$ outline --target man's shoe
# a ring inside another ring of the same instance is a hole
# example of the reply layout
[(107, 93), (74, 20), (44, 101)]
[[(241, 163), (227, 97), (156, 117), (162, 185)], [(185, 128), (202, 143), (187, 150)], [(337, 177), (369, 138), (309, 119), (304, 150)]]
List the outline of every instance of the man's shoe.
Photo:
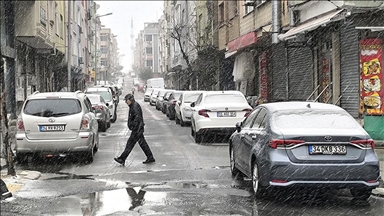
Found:
[(143, 161), (143, 164), (154, 163), (155, 161), (155, 159), (148, 159), (145, 161)]
[(118, 163), (122, 165), (124, 165), (125, 161), (121, 160), (123, 159), (118, 158), (114, 158), (114, 160)]

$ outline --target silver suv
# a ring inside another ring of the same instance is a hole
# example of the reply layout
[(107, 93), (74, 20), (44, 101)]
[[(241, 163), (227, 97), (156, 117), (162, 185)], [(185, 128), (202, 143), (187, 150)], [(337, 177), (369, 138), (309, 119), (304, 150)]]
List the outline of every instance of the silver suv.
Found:
[(94, 111), (90, 102), (86, 95), (79, 91), (74, 92), (51, 92), (43, 93), (35, 92), (27, 98), (22, 107), (18, 120), (17, 125), (16, 144), (15, 148), (17, 161), (21, 163), (25, 162), (29, 154), (36, 155), (42, 155), (46, 157), (51, 157), (55, 155), (63, 155), (76, 153), (81, 155), (83, 160), (87, 162), (92, 162), (99, 145), (98, 123)]

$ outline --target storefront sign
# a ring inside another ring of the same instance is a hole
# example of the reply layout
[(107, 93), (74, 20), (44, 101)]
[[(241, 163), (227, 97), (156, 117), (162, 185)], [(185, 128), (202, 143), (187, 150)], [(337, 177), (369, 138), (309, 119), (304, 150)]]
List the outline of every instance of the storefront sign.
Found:
[(383, 78), (382, 61), (383, 43), (381, 39), (374, 39), (364, 39), (360, 41), (360, 62), (361, 74), (360, 85), (361, 89), (360, 108), (360, 113), (365, 113), (368, 115), (384, 115), (384, 92), (383, 85), (384, 83)]
[(267, 51), (263, 51), (259, 58), (259, 62), (260, 80), (260, 90), (259, 88), (260, 95), (260, 99), (264, 101), (267, 101), (268, 99), (268, 76), (267, 72), (268, 68), (268, 60), (267, 56), (268, 52)]

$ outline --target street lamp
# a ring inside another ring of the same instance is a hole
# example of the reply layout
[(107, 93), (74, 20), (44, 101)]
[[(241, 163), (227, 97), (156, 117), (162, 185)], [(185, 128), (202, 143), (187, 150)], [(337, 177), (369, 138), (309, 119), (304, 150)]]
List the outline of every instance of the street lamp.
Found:
[(95, 75), (94, 84), (97, 85), (97, 78), (96, 80), (97, 74), (97, 62), (98, 64), (97, 59), (98, 59), (97, 56), (97, 40), (96, 42), (97, 36), (97, 26), (96, 28), (97, 20), (98, 18), (114, 14), (112, 13), (106, 13), (108, 14), (100, 15), (96, 15), (95, 18), (95, 23), (94, 21), (95, 25), (94, 24), (95, 28), (95, 35), (94, 44), (95, 48), (94, 53), (95, 59), (94, 63), (95, 67)]

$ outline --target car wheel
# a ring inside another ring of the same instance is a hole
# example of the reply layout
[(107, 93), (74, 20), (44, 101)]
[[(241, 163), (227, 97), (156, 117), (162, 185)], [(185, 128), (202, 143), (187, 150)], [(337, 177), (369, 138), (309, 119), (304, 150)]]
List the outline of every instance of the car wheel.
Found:
[(236, 179), (243, 179), (244, 175), (244, 174), (235, 167), (235, 163), (234, 152), (232, 147), (230, 147), (230, 166), (232, 177), (234, 177)]
[(350, 189), (350, 191), (352, 195), (355, 200), (364, 201), (365, 201), (370, 197), (372, 190), (373, 189), (360, 189), (352, 188), (354, 189)]
[(252, 167), (252, 187), (254, 194), (256, 198), (261, 198), (265, 195), (265, 191), (264, 187), (261, 186), (260, 179), (258, 164), (254, 160)]
[(192, 125), (191, 128), (191, 136), (194, 136), (194, 131)]
[(176, 114), (175, 116), (175, 120), (176, 124), (180, 124), (180, 121), (178, 117), (177, 116)]
[(116, 111), (115, 110), (113, 119), (111, 119), (111, 122), (114, 123), (117, 119)]
[(203, 139), (203, 135), (198, 132), (195, 131), (194, 134), (195, 143), (199, 144), (200, 143), (201, 143)]
[(180, 113), (180, 118), (179, 123), (180, 121), (180, 126), (181, 126), (183, 127), (187, 125), (186, 124), (183, 120), (182, 115)]
[(24, 164), (28, 162), (28, 154), (18, 153), (16, 153), (16, 162), (19, 164)]
[(99, 134), (97, 134), (96, 138), (97, 142), (95, 143), (94, 150), (95, 154), (98, 150), (99, 148)]

